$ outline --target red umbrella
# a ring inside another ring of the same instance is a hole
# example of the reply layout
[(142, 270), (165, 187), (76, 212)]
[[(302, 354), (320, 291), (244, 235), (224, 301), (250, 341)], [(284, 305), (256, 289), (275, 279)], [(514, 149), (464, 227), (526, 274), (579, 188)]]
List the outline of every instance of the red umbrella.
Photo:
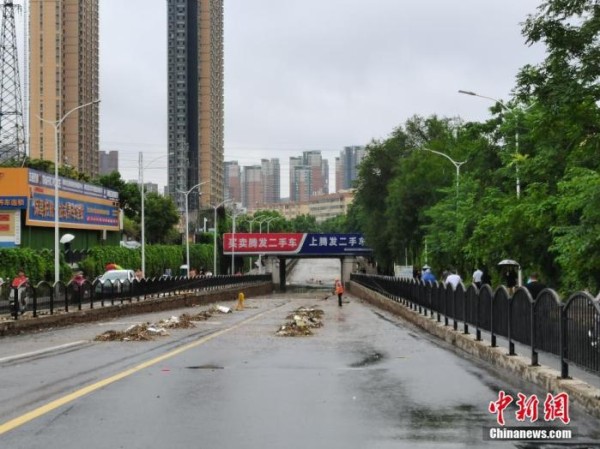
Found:
[(112, 270), (118, 270), (123, 269), (122, 267), (114, 263), (108, 263), (105, 267), (105, 268), (107, 271)]

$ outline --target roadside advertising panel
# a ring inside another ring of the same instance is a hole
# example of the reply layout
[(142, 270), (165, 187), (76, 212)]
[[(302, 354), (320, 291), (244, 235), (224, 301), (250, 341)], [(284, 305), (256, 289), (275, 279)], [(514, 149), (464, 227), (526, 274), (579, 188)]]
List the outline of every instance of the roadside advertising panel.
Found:
[[(103, 187), (59, 177), (59, 219), (61, 228), (118, 231), (120, 227), (118, 199), (118, 193)], [(0, 168), (0, 212), (7, 209), (26, 209), (26, 225), (33, 226), (54, 227), (55, 179), (53, 175), (26, 168)]]
[(7, 248), (14, 247), (20, 244), (21, 240), (21, 225), (20, 216), (21, 212), (17, 209), (12, 211), (0, 211), (0, 248)]
[(372, 250), (366, 246), (363, 234), (327, 234), (305, 233), (235, 233), (237, 234), (227, 233), (224, 236), (224, 254), (230, 254), (234, 253), (242, 255), (270, 254), (293, 255), (332, 256), (349, 255), (369, 255)]

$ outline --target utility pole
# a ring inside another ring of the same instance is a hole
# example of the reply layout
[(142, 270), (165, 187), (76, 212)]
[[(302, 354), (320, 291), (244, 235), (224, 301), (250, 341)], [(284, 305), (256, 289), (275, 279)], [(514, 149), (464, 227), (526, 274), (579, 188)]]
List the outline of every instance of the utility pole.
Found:
[(18, 61), (17, 40), (15, 24), (15, 9), (20, 10), (21, 6), (14, 4), (13, 0), (3, 0), (2, 23), (0, 34), (0, 129), (0, 162), (11, 160), (24, 160), (26, 153), (22, 95)]

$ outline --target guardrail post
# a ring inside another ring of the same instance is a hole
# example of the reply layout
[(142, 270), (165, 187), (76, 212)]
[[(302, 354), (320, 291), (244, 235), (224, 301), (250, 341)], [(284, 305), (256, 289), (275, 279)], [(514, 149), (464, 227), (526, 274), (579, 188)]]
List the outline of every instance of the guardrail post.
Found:
[(567, 313), (563, 305), (560, 309), (560, 324), (559, 328), (560, 338), (559, 350), (560, 354), (561, 374), (561, 378), (565, 379), (569, 377), (569, 367), (566, 358), (568, 357), (567, 340)]
[(37, 289), (33, 288), (32, 289), (33, 293), (32, 298), (32, 307), (33, 317), (36, 318), (37, 316)]
[(490, 322), (491, 342), (491, 347), (495, 347), (497, 346), (496, 341), (496, 336), (494, 332), (494, 310), (495, 298), (492, 298), (492, 300), (490, 308)]
[(537, 308), (533, 306), (537, 303), (533, 301), (530, 305), (531, 312), (531, 326), (530, 331), (531, 353), (531, 366), (539, 366), (538, 359), (538, 353), (535, 348), (536, 344), (535, 335), (535, 330), (537, 325), (536, 310)]
[(445, 290), (444, 288), (443, 308), (444, 320), (444, 325), (447, 326), (449, 325), (448, 314), (447, 316), (448, 311), (448, 307), (447, 288), (448, 288), (447, 286)]
[(480, 327), (481, 323), (480, 318), (480, 312), (481, 294), (481, 290), (479, 290), (477, 295), (476, 304), (476, 317), (475, 321), (476, 333), (476, 341), (480, 341), (482, 340), (481, 335), (481, 331)]
[(19, 309), (19, 308), (18, 288), (12, 287), (11, 287), (13, 294), (13, 303), (12, 314), (14, 319), (18, 321)]
[(455, 291), (454, 289), (452, 298), (453, 310), (452, 309), (453, 317), (453, 328), (456, 332), (458, 328), (458, 327), (456, 307), (456, 301), (457, 303), (456, 296), (456, 289)]
[(56, 291), (56, 282), (50, 290), (50, 314), (52, 315), (54, 312), (55, 295)]
[(515, 355), (515, 350), (514, 343), (512, 340), (512, 319), (513, 311), (514, 295), (509, 298), (508, 305), (508, 325), (507, 334), (509, 350), (509, 355)]

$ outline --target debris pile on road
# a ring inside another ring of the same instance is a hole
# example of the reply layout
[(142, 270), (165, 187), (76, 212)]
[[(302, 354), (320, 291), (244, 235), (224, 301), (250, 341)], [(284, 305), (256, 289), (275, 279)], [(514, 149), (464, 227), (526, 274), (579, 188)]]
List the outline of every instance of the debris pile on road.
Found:
[(98, 336), (93, 340), (98, 341), (147, 341), (152, 340), (157, 336), (165, 336), (169, 335), (165, 328), (155, 324), (145, 323), (140, 324), (135, 324), (129, 327), (124, 331), (109, 330)]
[(213, 306), (208, 309), (192, 315), (185, 313), (178, 317), (172, 316), (168, 319), (161, 320), (157, 323), (143, 323), (132, 325), (124, 331), (109, 330), (94, 338), (95, 341), (147, 341), (152, 340), (157, 337), (170, 335), (166, 329), (187, 328), (191, 328), (195, 327), (194, 321), (204, 321), (216, 314), (232, 313), (232, 309), (224, 306)]
[(213, 305), (209, 310), (210, 312), (215, 313), (221, 313), (225, 314), (228, 313), (232, 313), (232, 308), (227, 307), (218, 305)]
[(276, 333), (279, 336), (306, 336), (314, 334), (313, 333), (310, 328), (318, 328), (323, 326), (322, 319), (324, 313), (323, 310), (312, 308), (307, 308), (301, 307), (285, 318), (289, 321), (282, 325)]
[(195, 327), (192, 318), (187, 314), (182, 314), (180, 317), (172, 316), (168, 319), (159, 321), (158, 325), (162, 326), (162, 327), (170, 329), (177, 328), (191, 328)]

